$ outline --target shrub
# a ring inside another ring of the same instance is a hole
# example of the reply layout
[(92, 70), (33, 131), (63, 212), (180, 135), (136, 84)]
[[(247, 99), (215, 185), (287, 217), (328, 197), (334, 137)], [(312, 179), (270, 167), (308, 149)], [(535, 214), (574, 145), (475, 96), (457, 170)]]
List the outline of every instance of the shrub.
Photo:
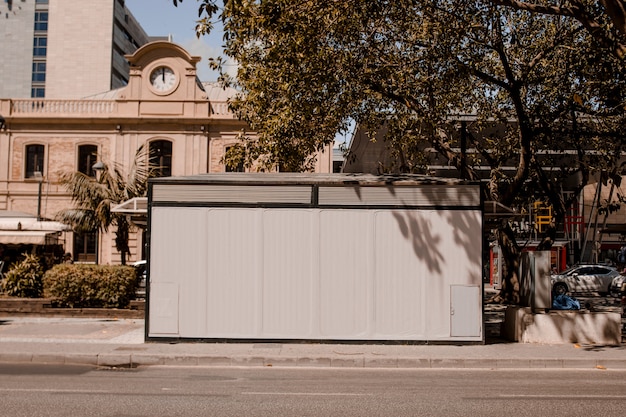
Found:
[(79, 264), (58, 264), (46, 272), (43, 279), (44, 296), (55, 299), (55, 304), (61, 307), (89, 307), (126, 308), (134, 297), (137, 286), (137, 279), (135, 269), (129, 266), (91, 265)]
[(8, 295), (17, 297), (34, 298), (42, 297), (42, 278), (44, 274), (40, 260), (36, 255), (30, 254), (24, 254), (24, 259), (14, 264), (11, 268), (5, 275), (5, 279), (3, 285), (4, 292)]

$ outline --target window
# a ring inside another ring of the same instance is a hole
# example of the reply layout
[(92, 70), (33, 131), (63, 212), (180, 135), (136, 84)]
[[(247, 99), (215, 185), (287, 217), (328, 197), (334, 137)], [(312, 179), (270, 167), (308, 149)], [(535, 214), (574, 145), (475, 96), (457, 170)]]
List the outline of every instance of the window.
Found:
[(47, 52), (47, 37), (39, 36), (35, 36), (33, 40), (33, 56), (46, 56)]
[(153, 170), (153, 175), (157, 177), (167, 177), (172, 175), (172, 142), (165, 140), (159, 140), (150, 143), (149, 148), (150, 162), (150, 166)]
[(43, 87), (35, 87), (31, 88), (31, 97), (34, 98), (44, 98), (45, 96), (45, 88)]
[(78, 171), (88, 176), (95, 178), (95, 173), (92, 167), (97, 161), (97, 151), (98, 149), (96, 145), (81, 145), (78, 149)]
[(44, 152), (45, 150), (44, 145), (27, 145), (26, 148), (26, 157), (25, 178), (34, 178), (36, 172), (43, 173), (44, 165)]
[(36, 32), (39, 31), (47, 31), (48, 27), (48, 12), (42, 12), (35, 12), (35, 20), (34, 29)]
[(35, 82), (45, 82), (46, 76), (46, 63), (44, 62), (33, 62), (32, 67), (32, 81)]
[(74, 260), (80, 262), (96, 262), (97, 232), (93, 232), (89, 233), (83, 233), (85, 234), (74, 233), (73, 240), (74, 256)]

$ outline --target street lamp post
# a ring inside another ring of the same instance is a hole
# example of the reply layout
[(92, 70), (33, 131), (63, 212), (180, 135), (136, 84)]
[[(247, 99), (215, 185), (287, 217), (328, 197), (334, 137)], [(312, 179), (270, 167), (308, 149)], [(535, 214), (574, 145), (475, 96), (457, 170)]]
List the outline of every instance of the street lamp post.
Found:
[[(106, 168), (104, 163), (100, 161), (98, 161), (91, 167), (95, 174), (96, 180), (98, 180), (99, 181), (101, 174), (105, 169)], [(96, 264), (98, 264), (99, 263), (100, 253), (99, 254), (100, 248), (100, 233), (96, 231)]]
[(41, 171), (35, 171), (33, 174), (38, 183), (38, 196), (37, 217), (37, 221), (42, 221), (41, 212), (42, 189), (43, 179), (44, 179)]
[(105, 170), (105, 165), (103, 162), (99, 161), (98, 161), (91, 167), (95, 174), (97, 181), (99, 178), (100, 173)]

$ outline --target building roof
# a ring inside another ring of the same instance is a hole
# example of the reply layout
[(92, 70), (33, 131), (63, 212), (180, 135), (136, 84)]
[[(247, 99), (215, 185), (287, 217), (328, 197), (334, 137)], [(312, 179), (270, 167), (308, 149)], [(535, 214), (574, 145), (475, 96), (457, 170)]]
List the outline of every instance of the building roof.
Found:
[(228, 87), (224, 88), (217, 82), (202, 82), (202, 85), (207, 95), (208, 100), (214, 102), (222, 102), (235, 97), (239, 92), (233, 88)]
[(89, 96), (82, 98), (85, 100), (115, 100), (119, 98), (122, 92), (125, 88), (126, 87), (123, 87), (116, 89)]
[(158, 178), (150, 179), (151, 183), (201, 183), (224, 184), (236, 183), (261, 184), (266, 183), (312, 185), (318, 184), (333, 185), (377, 185), (381, 186), (396, 185), (478, 185), (478, 182), (470, 182), (452, 178), (444, 178), (415, 174), (388, 174), (380, 175), (353, 173), (240, 173), (213, 173), (184, 176)]

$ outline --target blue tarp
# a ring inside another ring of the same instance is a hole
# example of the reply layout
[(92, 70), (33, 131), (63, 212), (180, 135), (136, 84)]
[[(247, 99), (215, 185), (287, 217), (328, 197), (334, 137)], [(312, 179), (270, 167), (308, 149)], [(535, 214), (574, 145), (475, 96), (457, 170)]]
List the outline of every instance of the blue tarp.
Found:
[(580, 310), (580, 302), (574, 298), (564, 294), (559, 294), (554, 297), (552, 303), (552, 309), (559, 310)]

